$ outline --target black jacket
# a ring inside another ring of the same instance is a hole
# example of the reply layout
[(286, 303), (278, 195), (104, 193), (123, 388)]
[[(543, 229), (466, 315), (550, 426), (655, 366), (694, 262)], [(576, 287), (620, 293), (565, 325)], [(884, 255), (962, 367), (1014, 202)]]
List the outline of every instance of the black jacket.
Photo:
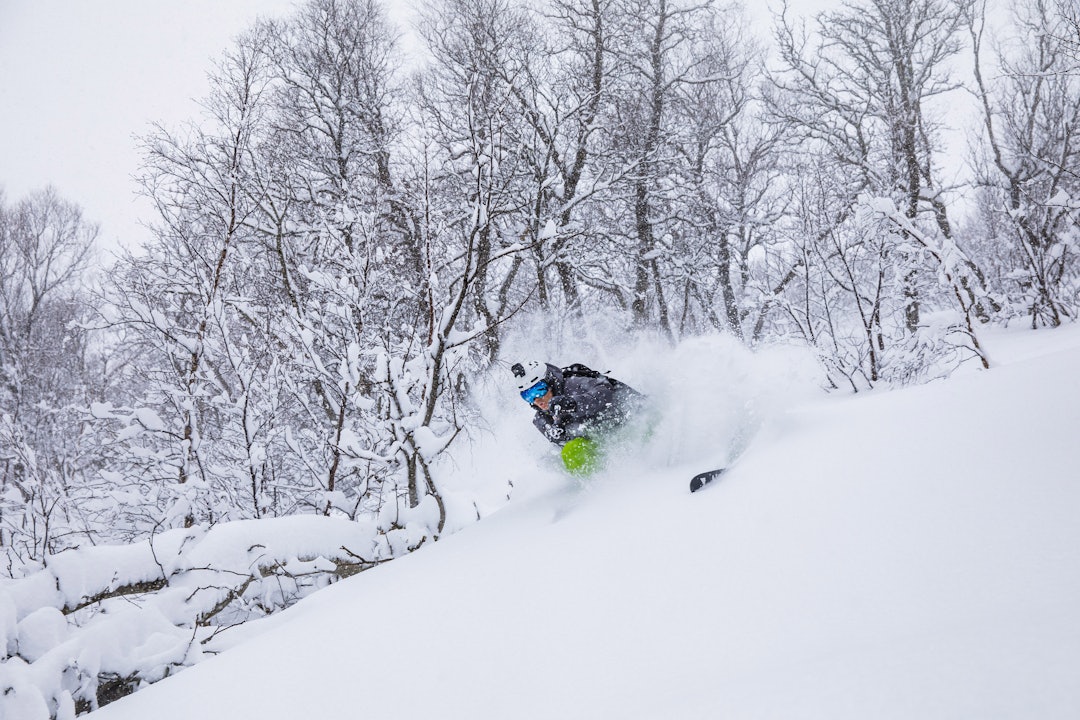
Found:
[(577, 437), (595, 438), (620, 426), (644, 406), (645, 397), (626, 384), (607, 376), (591, 377), (575, 375), (565, 376), (559, 368), (549, 364), (546, 380), (552, 389), (553, 395), (548, 412), (536, 407), (533, 423), (551, 442), (561, 445)]

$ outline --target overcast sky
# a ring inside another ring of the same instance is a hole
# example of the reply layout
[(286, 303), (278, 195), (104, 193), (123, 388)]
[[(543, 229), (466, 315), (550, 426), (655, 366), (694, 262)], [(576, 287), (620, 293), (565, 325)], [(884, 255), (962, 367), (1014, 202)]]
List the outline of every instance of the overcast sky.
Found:
[(83, 206), (86, 217), (101, 224), (103, 245), (129, 244), (144, 233), (137, 222), (141, 211), (145, 215), (146, 201), (137, 202), (132, 178), (140, 161), (133, 136), (145, 134), (151, 122), (159, 120), (172, 125), (197, 114), (194, 99), (207, 94), (206, 72), (233, 37), (260, 15), (287, 15), (294, 3), (287, 0), (0, 0), (0, 183), (9, 204), (51, 182), (62, 196)]

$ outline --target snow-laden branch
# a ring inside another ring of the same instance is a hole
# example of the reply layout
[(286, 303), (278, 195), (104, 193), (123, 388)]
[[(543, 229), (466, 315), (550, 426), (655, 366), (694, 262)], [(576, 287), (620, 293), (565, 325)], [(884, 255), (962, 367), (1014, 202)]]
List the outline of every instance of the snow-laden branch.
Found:
[(986, 370), (990, 367), (989, 359), (977, 336), (972, 315), (980, 298), (973, 293), (981, 286), (969, 277), (965, 268), (966, 258), (960, 249), (951, 238), (943, 238), (940, 243), (918, 228), (895, 204), (890, 198), (863, 196), (860, 202), (867, 210), (890, 223), (903, 238), (913, 241), (935, 261), (942, 284), (949, 288), (963, 316), (965, 325), (964, 331), (970, 338), (973, 350)]

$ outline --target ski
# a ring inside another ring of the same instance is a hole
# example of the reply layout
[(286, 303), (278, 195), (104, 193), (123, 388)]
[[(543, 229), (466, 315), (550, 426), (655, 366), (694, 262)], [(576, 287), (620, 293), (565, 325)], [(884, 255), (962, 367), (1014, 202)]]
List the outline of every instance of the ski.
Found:
[(720, 468), (701, 473), (693, 477), (690, 481), (690, 492), (696, 492), (713, 481), (725, 472), (726, 468)]

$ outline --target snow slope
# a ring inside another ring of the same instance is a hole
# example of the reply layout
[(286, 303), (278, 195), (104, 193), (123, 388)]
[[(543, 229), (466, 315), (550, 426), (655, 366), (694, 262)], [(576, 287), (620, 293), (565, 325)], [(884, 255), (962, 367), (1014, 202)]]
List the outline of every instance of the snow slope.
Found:
[[(321, 718), (751, 718), (755, 719), (1018, 718), (1080, 718), (1080, 480), (1074, 447), (1080, 414), (1080, 327), (1047, 332), (998, 334), (990, 340), (995, 369), (901, 391), (816, 399), (770, 414), (734, 468), (719, 482), (691, 496), (685, 482), (701, 466), (665, 464), (617, 468), (583, 489), (541, 470), (523, 473), (506, 508), (430, 547), (321, 591), (271, 621), (271, 628), (219, 656), (91, 714), (95, 720), (256, 718), (270, 720)], [(504, 473), (527, 465), (506, 449)]]

